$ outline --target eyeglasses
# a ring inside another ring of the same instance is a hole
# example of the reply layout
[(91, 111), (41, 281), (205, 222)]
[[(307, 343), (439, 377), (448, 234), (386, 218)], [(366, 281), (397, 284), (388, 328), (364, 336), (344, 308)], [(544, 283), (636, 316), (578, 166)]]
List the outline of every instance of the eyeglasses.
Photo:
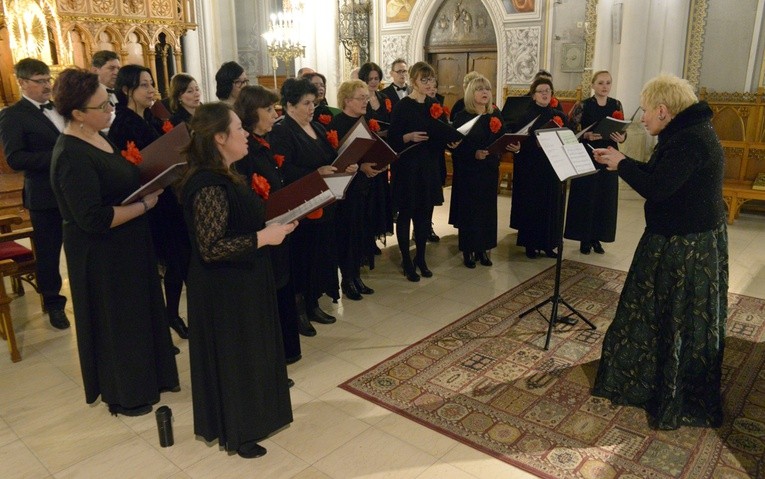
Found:
[(249, 84), (249, 79), (244, 79), (240, 80), (235, 80), (234, 79), (233, 84), (238, 86), (247, 85)]
[(81, 110), (100, 110), (103, 112), (105, 112), (114, 107), (114, 103), (109, 100), (105, 101), (99, 105), (92, 107), (83, 107), (79, 109)]
[(429, 78), (421, 78), (419, 81), (424, 84), (434, 84), (436, 83), (436, 79), (432, 77), (427, 77)]
[(25, 80), (35, 83), (39, 85), (47, 85), (51, 84), (52, 81), (50, 77), (46, 78), (40, 79), (22, 78)]
[(482, 86), (480, 86), (476, 88), (475, 89), (476, 92), (481, 91), (487, 91), (491, 92), (491, 88)]
[(370, 101), (370, 96), (368, 95), (364, 96), (356, 97), (352, 97), (353, 100), (359, 100), (366, 103)]
[(535, 90), (535, 93), (538, 93), (544, 95), (551, 94), (552, 90), (550, 89), (544, 89), (540, 90)]
[(397, 74), (402, 75), (407, 73), (407, 70), (403, 69), (399, 70), (394, 70), (393, 72)]

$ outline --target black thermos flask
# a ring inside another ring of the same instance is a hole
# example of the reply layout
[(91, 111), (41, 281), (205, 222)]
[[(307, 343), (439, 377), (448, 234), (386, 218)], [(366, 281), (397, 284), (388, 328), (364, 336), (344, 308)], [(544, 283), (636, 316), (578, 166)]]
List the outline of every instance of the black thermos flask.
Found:
[(167, 406), (160, 406), (155, 412), (159, 437), (159, 440), (161, 447), (168, 447), (174, 444), (172, 425), (172, 410)]

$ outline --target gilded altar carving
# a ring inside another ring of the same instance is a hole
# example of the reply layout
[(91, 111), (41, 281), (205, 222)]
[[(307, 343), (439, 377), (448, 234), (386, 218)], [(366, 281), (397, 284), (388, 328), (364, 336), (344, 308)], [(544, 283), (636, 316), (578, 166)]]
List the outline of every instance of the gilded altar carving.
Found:
[(686, 46), (686, 58), (684, 68), (683, 77), (689, 81), (694, 87), (698, 87), (703, 53), (703, 43), (708, 7), (708, 0), (693, 0), (691, 7)]

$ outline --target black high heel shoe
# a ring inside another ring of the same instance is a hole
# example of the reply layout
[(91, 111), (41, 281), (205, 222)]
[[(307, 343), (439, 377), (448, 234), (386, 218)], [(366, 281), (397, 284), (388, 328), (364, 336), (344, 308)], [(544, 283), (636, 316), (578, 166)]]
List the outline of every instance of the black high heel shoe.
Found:
[(169, 327), (173, 329), (178, 335), (182, 339), (188, 339), (188, 328), (183, 319), (179, 316), (169, 317)]
[(242, 444), (237, 450), (237, 454), (242, 458), (249, 459), (256, 458), (264, 456), (268, 452), (265, 448), (253, 441)]
[(332, 324), (336, 322), (336, 318), (323, 311), (319, 306), (315, 306), (308, 314), (309, 320), (315, 322), (322, 324)]
[(476, 266), (476, 264), (472, 254), (467, 252), (463, 252), (463, 263), (467, 268), (474, 269)]
[(492, 266), (493, 264), (491, 260), (489, 258), (487, 252), (483, 251), (484, 252), (478, 252), (476, 256), (482, 266)]
[(587, 242), (584, 241), (580, 242), (580, 253), (587, 255), (589, 255), (591, 251), (591, 245)]
[(343, 279), (341, 282), (341, 289), (344, 296), (351, 300), (357, 301), (363, 299), (362, 295), (357, 288), (355, 282), (348, 280)]
[(543, 251), (548, 258), (557, 258), (557, 254), (554, 249), (547, 249)]
[(597, 241), (592, 241), (592, 248), (595, 253), (600, 254), (604, 254), (604, 250), (600, 242), (596, 240)]
[(360, 277), (357, 277), (352, 280), (356, 287), (356, 288), (361, 294), (368, 295), (374, 294), (374, 290), (363, 283), (363, 282)]
[(419, 268), (421, 276), (428, 278), (432, 277), (433, 275), (432, 271), (430, 270), (429, 269), (424, 259), (424, 258), (419, 259), (415, 257), (414, 263), (415, 267)]
[(535, 249), (530, 247), (526, 247), (525, 250), (525, 254), (527, 258), (533, 259), (537, 257), (539, 253)]

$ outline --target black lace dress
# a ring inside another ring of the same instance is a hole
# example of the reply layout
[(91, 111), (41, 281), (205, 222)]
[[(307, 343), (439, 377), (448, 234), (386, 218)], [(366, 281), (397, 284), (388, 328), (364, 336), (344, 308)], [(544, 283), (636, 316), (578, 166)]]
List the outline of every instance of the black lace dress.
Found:
[(264, 227), (264, 203), (247, 185), (234, 183), (228, 178), (210, 171), (200, 171), (189, 179), (183, 189), (183, 205), (193, 245), (187, 291), (194, 432), (209, 441), (217, 439), (226, 450), (235, 451), (244, 443), (260, 440), (291, 422), (292, 416), (285, 361), (279, 322), (274, 280), (268, 248), (257, 249), (257, 231)]

